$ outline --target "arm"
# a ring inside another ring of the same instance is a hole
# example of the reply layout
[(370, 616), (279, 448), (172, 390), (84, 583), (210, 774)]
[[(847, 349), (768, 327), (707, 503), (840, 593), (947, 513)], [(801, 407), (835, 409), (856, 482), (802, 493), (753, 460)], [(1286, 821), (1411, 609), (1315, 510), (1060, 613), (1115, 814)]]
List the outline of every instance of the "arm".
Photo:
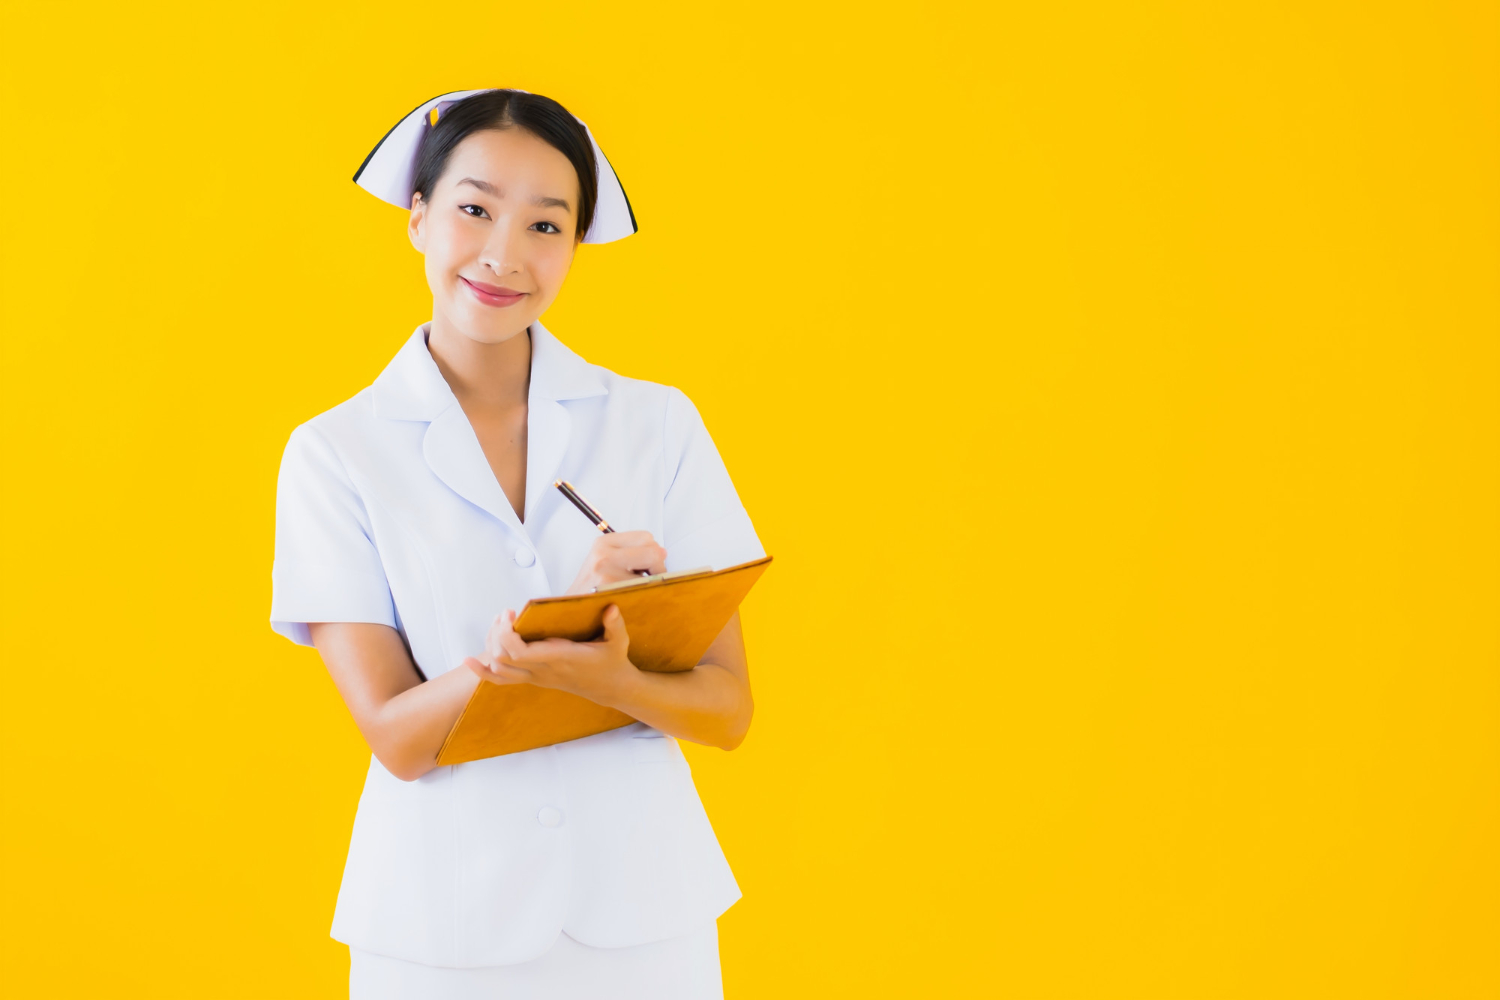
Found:
[(557, 638), (527, 643), (512, 630), (516, 615), (512, 610), (497, 618), (487, 641), (485, 659), (468, 658), (464, 665), (477, 676), (494, 683), (528, 683), (567, 691), (621, 711), (663, 732), (695, 742), (732, 751), (744, 740), (754, 712), (739, 614), (734, 615), (694, 669), (679, 673), (655, 673), (639, 670), (627, 658), (629, 641), (622, 615), (613, 604), (605, 613), (603, 639), (580, 644)]
[[(309, 623), (310, 634), (362, 736), (386, 770), (402, 780), (415, 780), (436, 767), (437, 754), (481, 677), (501, 683), (532, 683), (568, 690), (622, 711), (667, 733), (729, 749), (741, 742), (749, 724), (751, 707), (744, 651), (737, 614), (704, 656), (704, 665), (679, 676), (640, 672), (624, 657), (629, 641), (616, 611), (618, 630), (597, 643), (569, 643), (563, 640), (544, 640), (577, 649), (585, 658), (572, 663), (577, 669), (565, 674), (539, 667), (533, 674), (523, 671), (500, 676), (487, 669), (490, 658), (465, 660), (469, 670), (454, 670), (424, 682), (397, 631), (385, 625), (341, 622)], [(663, 572), (665, 553), (646, 532), (626, 532), (600, 536), (568, 592), (585, 592), (600, 583), (632, 579), (634, 568)], [(504, 618), (506, 630), (515, 613), (507, 613), (490, 632), (493, 639)], [(592, 665), (604, 655), (605, 670)], [(526, 646), (511, 630), (513, 641)]]
[(362, 736), (383, 766), (400, 780), (415, 780), (434, 768), (441, 746), (478, 682), (469, 670), (454, 670), (424, 683), (398, 633), (387, 625), (332, 622), (309, 624), (310, 634)]
[[(516, 613), (510, 610), (497, 617), (487, 637), (484, 656), (467, 658), (463, 664), (484, 681), (503, 684), (526, 683), (563, 690), (616, 709), (669, 735), (728, 750), (739, 746), (748, 731), (753, 711), (747, 664), (739, 616), (736, 612), (693, 670), (671, 674), (640, 671), (628, 659), (629, 636), (618, 608), (611, 606), (605, 613), (603, 639), (579, 644), (561, 639), (546, 639), (527, 644), (513, 630)], [(666, 552), (646, 531), (605, 534), (596, 540), (568, 593), (585, 593), (600, 584), (632, 579), (632, 570), (643, 567), (653, 573), (664, 572)]]
[(739, 612), (735, 613), (693, 670), (681, 673), (654, 673), (635, 669), (633, 674), (627, 674), (627, 689), (617, 698), (614, 707), (670, 735), (731, 751), (743, 742), (752, 721), (754, 708)]

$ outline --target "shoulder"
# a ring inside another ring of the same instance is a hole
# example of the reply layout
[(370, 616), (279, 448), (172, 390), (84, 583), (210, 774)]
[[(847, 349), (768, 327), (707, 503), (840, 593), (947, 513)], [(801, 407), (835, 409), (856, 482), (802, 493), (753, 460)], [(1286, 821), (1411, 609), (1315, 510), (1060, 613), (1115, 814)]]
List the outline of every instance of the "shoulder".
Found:
[(361, 451), (376, 432), (372, 387), (366, 387), (354, 396), (295, 427), (290, 434), (284, 453), (283, 465), (319, 465), (341, 468), (348, 453)]
[[(685, 419), (696, 420), (697, 412), (682, 390), (658, 382), (624, 376), (603, 366), (588, 362), (570, 349), (552, 333), (538, 324), (533, 333), (533, 380), (540, 379), (542, 396), (595, 408), (607, 414), (612, 425), (624, 424), (643, 431), (652, 427), (658, 432)], [(533, 381), (534, 395), (538, 383)]]
[(636, 410), (644, 410), (663, 415), (673, 411), (694, 410), (693, 405), (686, 395), (676, 387), (652, 381), (624, 376), (597, 365), (589, 365), (591, 369), (606, 388), (610, 405)]
[(367, 386), (349, 399), (313, 417), (294, 429), (293, 436), (300, 434), (321, 436), (331, 441), (368, 432), (375, 422), (374, 386)]
[(597, 366), (591, 366), (608, 391), (605, 401), (605, 420), (619, 429), (629, 428), (630, 436), (638, 440), (650, 440), (672, 465), (697, 442), (710, 438), (696, 406), (682, 390), (670, 385), (622, 376)]

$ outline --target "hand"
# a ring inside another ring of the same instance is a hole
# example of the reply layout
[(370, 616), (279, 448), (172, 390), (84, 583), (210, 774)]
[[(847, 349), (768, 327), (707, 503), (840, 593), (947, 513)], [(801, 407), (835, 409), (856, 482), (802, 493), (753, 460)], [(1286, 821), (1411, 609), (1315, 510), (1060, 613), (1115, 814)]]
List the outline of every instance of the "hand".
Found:
[(628, 658), (629, 639), (621, 612), (616, 605), (609, 605), (603, 617), (604, 635), (600, 640), (579, 643), (554, 637), (527, 643), (514, 630), (515, 612), (509, 610), (496, 618), (488, 633), (484, 658), (467, 658), (463, 664), (482, 679), (497, 684), (530, 684), (567, 691), (603, 705), (615, 704), (641, 674)]
[(651, 534), (645, 531), (628, 531), (605, 534), (596, 538), (567, 594), (589, 593), (600, 585), (632, 579), (638, 569), (648, 570), (652, 574), (664, 573), (666, 550), (656, 543)]

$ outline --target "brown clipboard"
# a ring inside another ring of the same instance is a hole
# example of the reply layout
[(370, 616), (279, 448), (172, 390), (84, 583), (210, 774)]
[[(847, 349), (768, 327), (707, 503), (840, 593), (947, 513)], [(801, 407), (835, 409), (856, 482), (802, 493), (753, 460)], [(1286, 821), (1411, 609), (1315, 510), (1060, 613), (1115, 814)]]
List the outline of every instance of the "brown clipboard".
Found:
[[(528, 642), (551, 636), (586, 642), (601, 636), (603, 613), (611, 603), (620, 607), (630, 639), (629, 658), (639, 669), (657, 672), (678, 672), (693, 669), (772, 560), (768, 556), (714, 572), (654, 579), (586, 594), (541, 598), (529, 601), (516, 620), (515, 631)], [(475, 690), (437, 755), (439, 767), (547, 746), (626, 726), (636, 721), (624, 713), (570, 693), (529, 685), (502, 685), (482, 681)]]

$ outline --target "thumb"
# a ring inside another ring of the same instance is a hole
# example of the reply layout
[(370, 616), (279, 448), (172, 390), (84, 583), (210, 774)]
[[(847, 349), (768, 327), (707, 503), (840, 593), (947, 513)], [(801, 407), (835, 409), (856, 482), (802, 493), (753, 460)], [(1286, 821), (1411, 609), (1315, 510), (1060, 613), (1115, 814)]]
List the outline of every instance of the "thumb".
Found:
[(610, 605), (606, 610), (603, 617), (604, 641), (610, 645), (619, 645), (628, 648), (629, 638), (622, 614), (617, 605)]

